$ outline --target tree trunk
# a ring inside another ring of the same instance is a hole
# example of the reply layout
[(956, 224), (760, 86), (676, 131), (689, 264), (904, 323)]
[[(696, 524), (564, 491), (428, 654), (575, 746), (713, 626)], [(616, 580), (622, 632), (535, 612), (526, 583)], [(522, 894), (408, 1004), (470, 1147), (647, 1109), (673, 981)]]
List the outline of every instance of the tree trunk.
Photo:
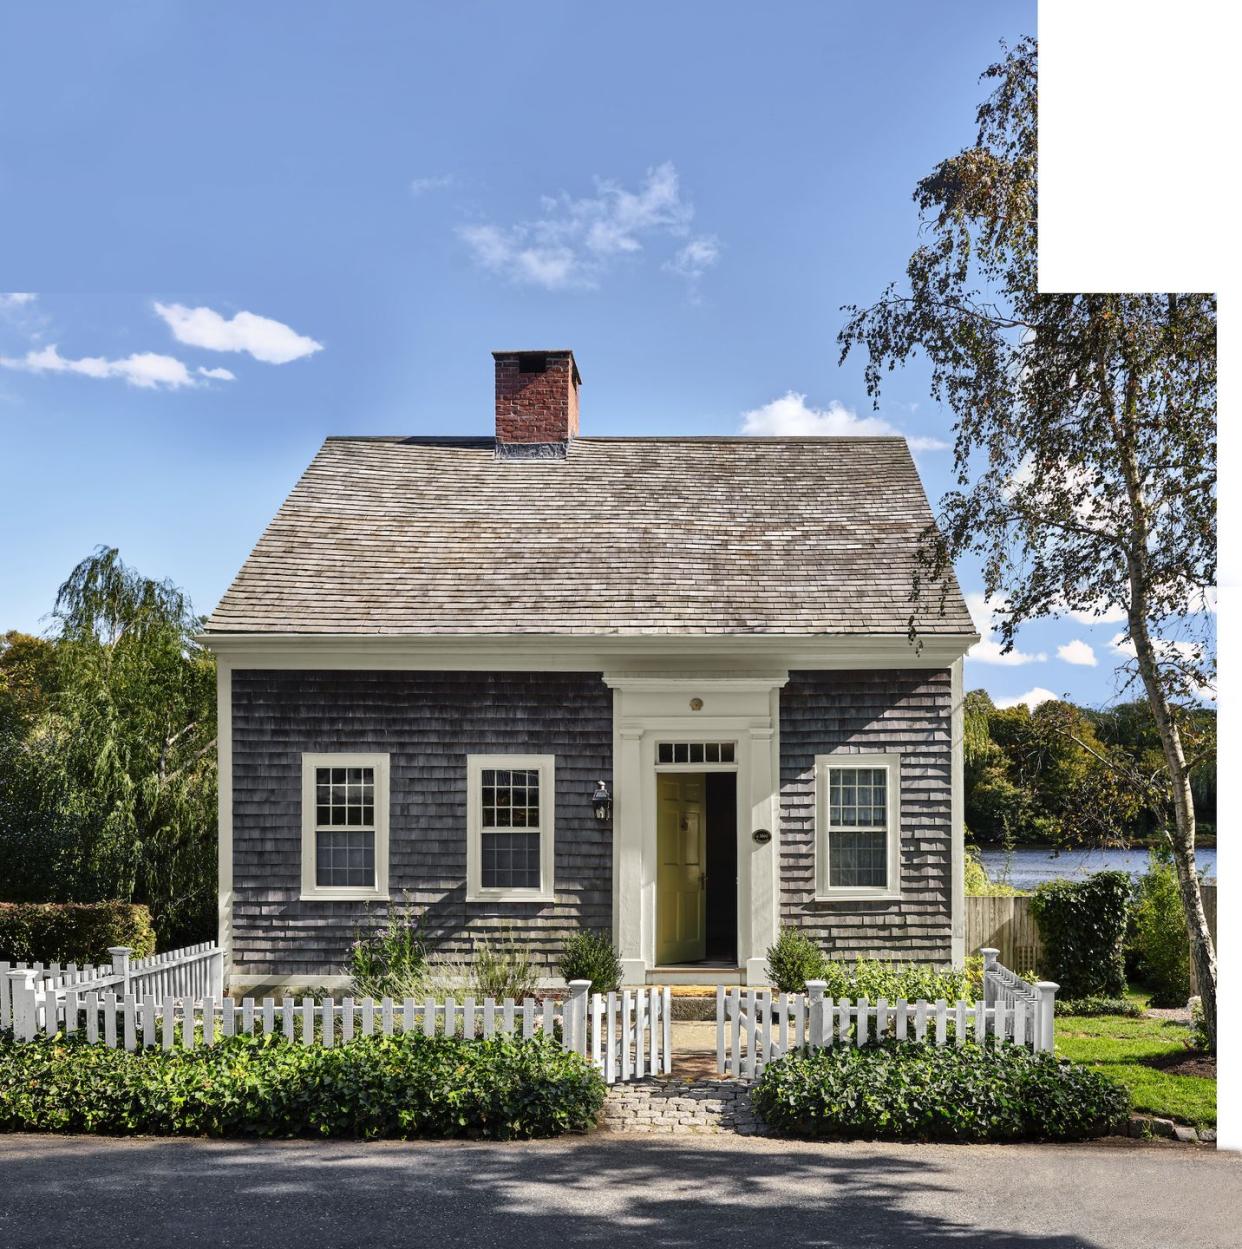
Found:
[(1195, 818), (1190, 780), (1178, 725), (1172, 713), (1148, 627), (1148, 595), (1150, 571), (1148, 560), (1149, 514), (1135, 449), (1135, 421), (1139, 392), (1137, 369), (1128, 368), (1120, 417), (1115, 408), (1105, 360), (1101, 356), (1098, 372), (1099, 390), (1111, 420), (1131, 511), (1131, 524), (1125, 551), (1130, 590), (1128, 614), (1130, 637), (1135, 646), (1137, 664), (1161, 742), (1169, 779), (1176, 827), (1170, 838), (1192, 959), (1197, 976), (1209, 1049), (1216, 1053), (1216, 964), (1215, 953), (1203, 906), (1195, 860)]
[(1175, 830), (1169, 834), (1190, 947), (1190, 956), (1194, 964), (1210, 1051), (1216, 1053), (1216, 957), (1203, 907), (1195, 856), (1195, 818), (1192, 793), (1179, 728), (1171, 712), (1162, 683), (1144, 612), (1140, 609), (1145, 597), (1135, 583), (1132, 561), (1132, 586), (1130, 624), (1131, 639), (1135, 644), (1138, 666), (1160, 738), (1171, 785), (1175, 822)]

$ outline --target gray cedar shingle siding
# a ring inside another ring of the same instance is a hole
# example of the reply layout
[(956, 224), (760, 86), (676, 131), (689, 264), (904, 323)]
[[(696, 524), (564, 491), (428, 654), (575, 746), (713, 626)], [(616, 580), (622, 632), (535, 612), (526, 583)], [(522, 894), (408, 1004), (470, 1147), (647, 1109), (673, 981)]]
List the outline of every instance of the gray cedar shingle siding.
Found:
[[(328, 439), (268, 527), (208, 622), (207, 634), (262, 633), (404, 635), (559, 634), (569, 635), (906, 634), (915, 550), (932, 514), (906, 443), (902, 438), (576, 438), (563, 459), (515, 461), (497, 456), (493, 439)], [(933, 608), (919, 624), (925, 633), (972, 635), (974, 627), (955, 580), (950, 577), (943, 615)]]
[[(554, 959), (565, 937), (580, 927), (611, 928), (611, 827), (594, 820), (590, 801), (597, 779), (612, 777), (612, 695), (598, 674), (236, 670), (233, 675), (234, 972), (240, 975), (321, 976), (339, 973), (355, 931), (367, 913), (362, 903), (300, 902), (301, 753), (322, 751), (389, 752), (391, 758), (390, 889), (395, 901), (407, 890), (445, 954), (468, 951), (474, 938), (490, 933), (516, 933), (546, 960)], [(467, 753), (552, 754), (556, 756), (555, 905), (465, 903)], [(380, 904), (372, 903), (374, 917), (384, 914)]]
[[(851, 960), (855, 956), (947, 963), (951, 958), (950, 873), (951, 784), (950, 671), (897, 670), (842, 672), (793, 672), (781, 695), (780, 730), (781, 768), (781, 923), (803, 928), (834, 956)], [(847, 748), (859, 753), (901, 753), (901, 900), (897, 902), (814, 901), (815, 756)]]

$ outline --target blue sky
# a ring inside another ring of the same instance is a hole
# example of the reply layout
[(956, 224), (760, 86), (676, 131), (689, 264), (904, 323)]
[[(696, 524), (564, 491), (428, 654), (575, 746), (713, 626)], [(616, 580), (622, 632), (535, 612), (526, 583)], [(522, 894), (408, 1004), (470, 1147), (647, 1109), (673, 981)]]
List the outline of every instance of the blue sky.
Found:
[[(865, 398), (860, 360), (836, 366), (841, 304), (872, 300), (901, 270), (915, 240), (914, 181), (971, 138), (980, 71), (1008, 40), (1034, 28), (1034, 4), (1012, 3), (631, 6), (624, 11), (569, 4), (212, 5), (157, 3), (8, 6), (0, 22), (0, 205), (6, 242), (0, 287), (35, 297), (0, 297), (0, 516), (10, 537), (0, 578), (0, 626), (39, 630), (64, 573), (97, 543), (115, 544), (142, 571), (175, 578), (207, 612), (326, 433), (489, 432), (493, 347), (572, 346), (583, 372), (583, 432), (698, 434), (891, 428), (911, 436), (932, 498), (947, 485), (949, 423), (917, 366), (891, 376), (878, 414)], [(1021, 638), (1022, 662), (969, 661), (968, 682), (1009, 698), (1037, 688), (1099, 704), (1114, 696), (1117, 624), (1063, 621), (1035, 624)], [(965, 591), (982, 588), (976, 569), (960, 569)]]

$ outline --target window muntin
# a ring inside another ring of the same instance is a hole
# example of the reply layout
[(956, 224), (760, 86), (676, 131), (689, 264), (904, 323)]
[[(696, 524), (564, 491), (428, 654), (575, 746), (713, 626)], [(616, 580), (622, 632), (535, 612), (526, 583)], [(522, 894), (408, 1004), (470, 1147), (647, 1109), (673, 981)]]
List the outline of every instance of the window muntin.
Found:
[(713, 742), (658, 742), (656, 749), (656, 764), (667, 764), (722, 763), (731, 764), (735, 762), (735, 743), (731, 741)]
[(468, 802), (467, 897), (473, 901), (552, 901), (553, 894), (554, 756), (469, 756), (467, 763)]
[(388, 755), (310, 754), (303, 756), (303, 797), (302, 892), (304, 896), (342, 899), (385, 896), (387, 889), (387, 863)]
[(818, 893), (848, 896), (891, 896), (899, 893), (898, 793), (899, 755), (877, 756), (826, 756), (818, 760), (820, 775), (817, 817)]

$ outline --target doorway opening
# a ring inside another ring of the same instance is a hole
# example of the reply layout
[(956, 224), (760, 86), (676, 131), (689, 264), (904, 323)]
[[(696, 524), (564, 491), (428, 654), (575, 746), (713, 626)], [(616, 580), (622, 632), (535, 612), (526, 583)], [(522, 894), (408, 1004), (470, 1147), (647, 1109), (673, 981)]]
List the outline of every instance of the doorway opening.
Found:
[(677, 772), (660, 772), (657, 777), (658, 851), (656, 937), (656, 963), (664, 966), (695, 963), (737, 966), (737, 777), (735, 771)]

